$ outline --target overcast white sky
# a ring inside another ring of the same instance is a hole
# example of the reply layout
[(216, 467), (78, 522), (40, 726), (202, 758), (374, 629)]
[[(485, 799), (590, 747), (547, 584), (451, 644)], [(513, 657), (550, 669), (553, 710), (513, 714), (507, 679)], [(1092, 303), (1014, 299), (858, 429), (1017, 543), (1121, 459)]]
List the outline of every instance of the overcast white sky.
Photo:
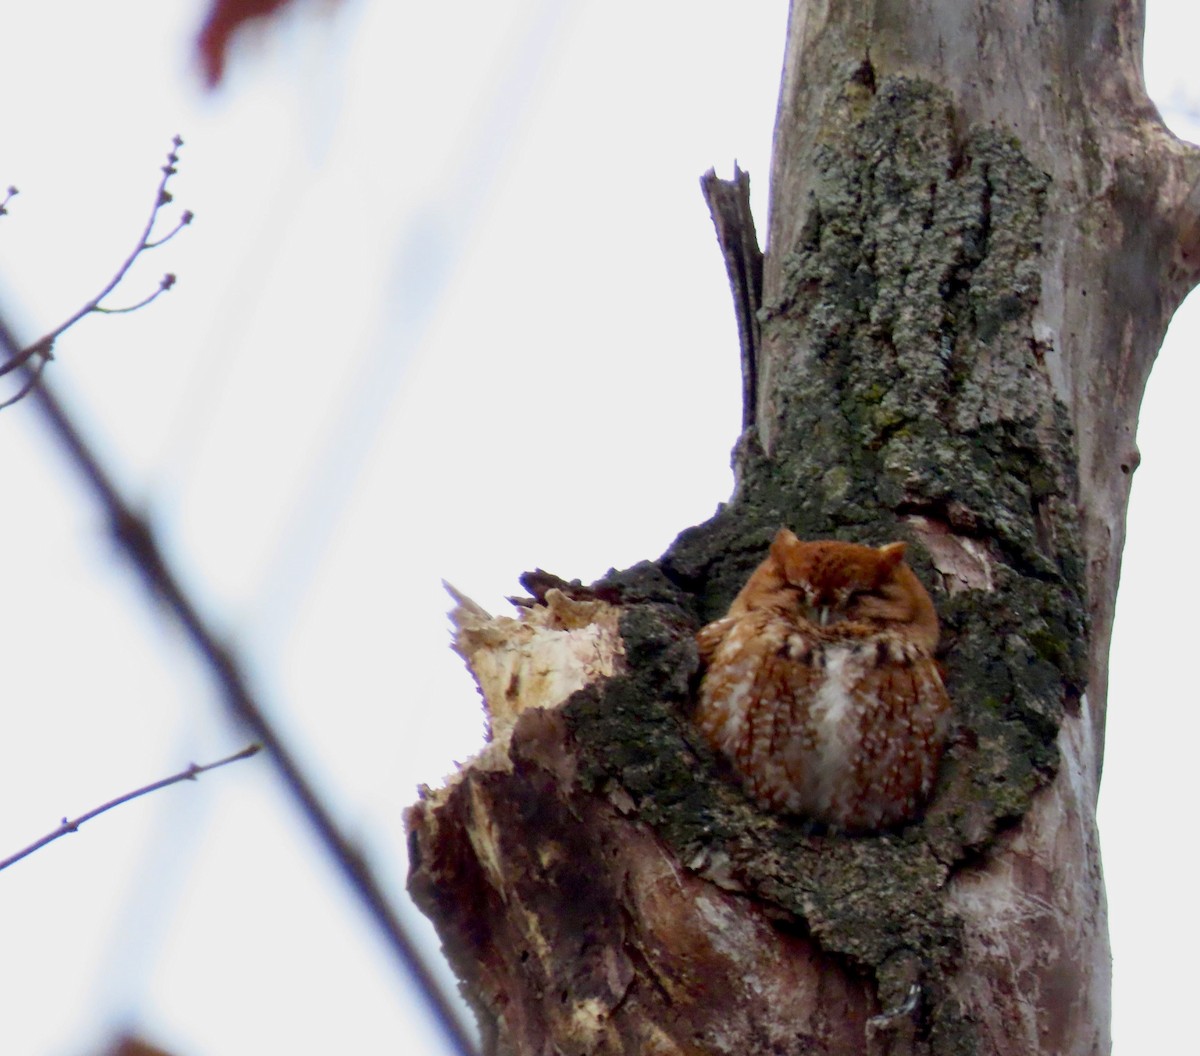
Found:
[[(785, 15), (785, 0), (741, 4), (522, 0), (424, 5), (348, 0), (334, 16), (295, 17), (235, 67), (224, 91), (204, 96), (188, 50), (200, 4), (60, 2), (6, 12), (0, 42), (0, 182), (22, 189), (0, 226), (0, 302), (29, 338), (51, 327), (101, 287), (140, 229), (171, 135), (185, 136), (175, 199), (198, 216), (189, 231), (142, 263), (113, 303), (135, 301), (172, 270), (179, 287), (137, 315), (86, 320), (61, 342), (51, 375), (128, 488), (154, 517), (192, 585), (253, 666), (264, 694), (346, 821), (403, 900), (402, 807), (481, 743), (478, 697), (447, 643), (443, 576), (496, 611), (521, 570), (538, 565), (585, 580), (661, 552), (680, 528), (706, 518), (729, 491), (728, 453), (738, 428), (736, 338), (724, 273), (696, 180), (711, 164), (727, 175), (735, 157), (751, 172), (761, 228)], [(130, 1023), (182, 1056), (238, 1056), (268, 1052), (443, 1052), (389, 960), (258, 759), (123, 808), (0, 875), (0, 973), (6, 1054), (81, 1056)], [(150, 611), (32, 411), (0, 413), (6, 581), (0, 619), (7, 701), (0, 730), (0, 856), (111, 795), (245, 743), (217, 711), (209, 686), (164, 619)], [(1193, 514), (1194, 333), (1182, 312), (1147, 393), (1115, 649), (1101, 824), (1116, 958), (1117, 1051), (1164, 1051), (1189, 1034), (1192, 867), (1177, 804), (1189, 803), (1197, 693), (1183, 670), (1192, 646), (1174, 586), (1195, 579), (1170, 531)], [(1178, 131), (1200, 93), (1192, 51), (1200, 26), (1190, 6), (1152, 1), (1147, 76)], [(598, 466), (611, 496), (597, 503)]]

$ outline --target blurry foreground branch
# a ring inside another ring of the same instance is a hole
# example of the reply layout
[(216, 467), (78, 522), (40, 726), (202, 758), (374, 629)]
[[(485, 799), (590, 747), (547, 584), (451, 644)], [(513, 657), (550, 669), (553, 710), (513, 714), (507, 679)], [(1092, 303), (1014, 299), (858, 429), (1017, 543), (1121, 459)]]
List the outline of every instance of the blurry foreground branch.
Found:
[[(215, 680), (231, 715), (248, 728), (269, 754), (293, 798), (420, 992), (452, 1047), (463, 1056), (474, 1053), (474, 1045), (446, 995), (442, 991), (361, 852), (344, 835), (277, 730), (272, 726), (251, 690), (246, 674), (183, 588), (177, 574), (163, 554), (149, 522), (132, 508), (44, 380), (36, 385), (36, 371), (27, 355), (19, 369), (26, 382), (22, 387), (37, 404), (45, 422), (109, 520), (114, 539), (133, 562), (148, 593), (170, 610)], [(5, 321), (0, 317), (0, 360), (13, 361), (22, 357), (22, 348)]]

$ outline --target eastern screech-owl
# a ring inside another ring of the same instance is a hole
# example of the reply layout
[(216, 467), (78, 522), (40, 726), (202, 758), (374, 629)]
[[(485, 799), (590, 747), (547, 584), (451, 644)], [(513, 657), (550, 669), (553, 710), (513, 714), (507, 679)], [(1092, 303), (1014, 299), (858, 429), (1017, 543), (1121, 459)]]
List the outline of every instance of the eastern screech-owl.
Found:
[(728, 615), (702, 628), (697, 639), (705, 670), (695, 720), (712, 745), (729, 759), (749, 794), (767, 809), (803, 816), (849, 832), (878, 830), (915, 818), (931, 790), (942, 751), (950, 706), (934, 656), (939, 623), (930, 597), (904, 559), (905, 543), (897, 542), (878, 548), (837, 541), (802, 542), (788, 529), (779, 530), (768, 553), (732, 603)]

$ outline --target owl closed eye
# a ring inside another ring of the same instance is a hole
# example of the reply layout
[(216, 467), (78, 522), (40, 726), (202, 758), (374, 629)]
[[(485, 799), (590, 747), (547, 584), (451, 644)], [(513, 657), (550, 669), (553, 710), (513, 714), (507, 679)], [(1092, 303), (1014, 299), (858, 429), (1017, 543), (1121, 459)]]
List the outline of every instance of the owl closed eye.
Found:
[(713, 747), (727, 758), (751, 798), (769, 810), (802, 816), (848, 832), (876, 831), (916, 819), (933, 788), (948, 726), (950, 706), (934, 656), (939, 631), (936, 611), (927, 592), (904, 560), (905, 544), (897, 541), (878, 548), (837, 541), (800, 542), (788, 529), (779, 530), (766, 556), (732, 603), (728, 614), (700, 630), (697, 639), (704, 670), (694, 719)]

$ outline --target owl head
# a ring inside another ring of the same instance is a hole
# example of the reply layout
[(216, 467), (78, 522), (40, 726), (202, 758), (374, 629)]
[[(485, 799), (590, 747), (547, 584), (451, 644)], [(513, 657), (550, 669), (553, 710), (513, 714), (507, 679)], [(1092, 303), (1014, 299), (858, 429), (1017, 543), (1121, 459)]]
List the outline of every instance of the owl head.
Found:
[(904, 560), (905, 542), (892, 542), (878, 548), (835, 540), (801, 541), (789, 529), (781, 528), (772, 543), (767, 557), (751, 577), (731, 608), (731, 613), (769, 606), (824, 628), (844, 621), (880, 630), (903, 632), (909, 640), (933, 651), (939, 632), (936, 612), (929, 595)]

